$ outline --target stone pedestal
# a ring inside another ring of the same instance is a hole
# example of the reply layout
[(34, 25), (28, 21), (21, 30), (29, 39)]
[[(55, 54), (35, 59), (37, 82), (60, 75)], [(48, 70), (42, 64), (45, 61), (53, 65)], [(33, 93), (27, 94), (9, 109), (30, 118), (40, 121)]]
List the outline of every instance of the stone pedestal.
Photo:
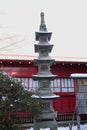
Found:
[(50, 130), (59, 130), (57, 129), (58, 127), (56, 120), (51, 120), (53, 121), (49, 120), (46, 120), (48, 121), (38, 121), (34, 123), (34, 130), (40, 130), (40, 128), (50, 128)]

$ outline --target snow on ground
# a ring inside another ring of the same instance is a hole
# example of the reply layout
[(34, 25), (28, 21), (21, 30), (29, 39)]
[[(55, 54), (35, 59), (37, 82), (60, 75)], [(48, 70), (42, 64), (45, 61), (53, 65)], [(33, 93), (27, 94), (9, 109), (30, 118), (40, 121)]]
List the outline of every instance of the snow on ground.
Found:
[[(87, 122), (86, 124), (80, 125), (80, 130), (87, 130)], [(58, 130), (69, 130), (69, 127), (58, 127)], [(73, 126), (72, 129), (73, 130), (77, 130), (77, 126)], [(50, 128), (41, 129), (43, 128), (39, 129), (42, 130), (50, 130)], [(26, 129), (29, 130), (33, 130), (33, 128), (29, 128), (31, 129)]]

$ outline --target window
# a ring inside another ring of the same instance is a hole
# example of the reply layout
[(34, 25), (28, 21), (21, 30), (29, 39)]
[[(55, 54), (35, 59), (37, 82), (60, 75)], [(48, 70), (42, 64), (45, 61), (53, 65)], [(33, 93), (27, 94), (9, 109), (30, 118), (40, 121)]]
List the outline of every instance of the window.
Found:
[(56, 79), (52, 81), (51, 82), (51, 90), (54, 92), (60, 92), (60, 79)]
[(74, 92), (74, 79), (68, 78), (62, 78), (61, 81), (62, 92)]
[[(74, 92), (74, 79), (70, 78), (59, 78), (57, 79), (56, 79), (52, 81), (51, 82), (51, 90), (54, 92)], [(25, 89), (31, 90), (33, 91), (37, 90), (35, 89), (38, 88), (38, 81), (35, 81), (31, 78), (18, 78), (19, 81), (22, 81), (23, 86), (24, 84)], [(47, 85), (49, 85), (48, 83)]]

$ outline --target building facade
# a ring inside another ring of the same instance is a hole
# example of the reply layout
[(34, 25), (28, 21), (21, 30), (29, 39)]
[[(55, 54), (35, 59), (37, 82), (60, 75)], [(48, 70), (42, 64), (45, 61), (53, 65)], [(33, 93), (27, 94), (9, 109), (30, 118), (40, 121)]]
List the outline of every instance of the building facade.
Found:
[[(58, 100), (54, 100), (53, 102), (53, 106), (56, 112), (57, 111), (59, 113), (73, 113), (75, 109), (76, 103), (76, 95), (75, 97), (78, 88), (77, 87), (76, 82), (77, 78), (74, 78), (70, 77), (71, 74), (76, 73), (85, 73), (86, 75), (87, 71), (87, 59), (85, 58), (79, 58), (61, 57), (52, 57), (55, 58), (55, 61), (51, 67), (51, 71), (53, 74), (58, 76), (58, 78), (53, 81), (51, 81), (51, 88), (53, 92), (57, 95), (60, 95), (60, 99)], [(16, 78), (20, 81), (21, 79), (25, 89), (30, 90), (34, 92), (38, 86), (37, 85), (37, 81), (35, 81), (32, 79), (32, 75), (36, 74), (38, 70), (38, 69), (34, 64), (34, 60), (32, 60), (36, 57), (32, 56), (27, 56), (19, 55), (21, 56), (16, 55), (12, 55), (4, 56), (6, 55), (1, 55), (0, 58), (0, 64), (1, 70), (5, 71), (7, 74)], [(80, 82), (82, 79), (83, 81), (83, 77), (80, 77)], [(85, 76), (84, 78), (85, 80), (86, 78)], [(86, 85), (87, 87), (87, 84), (85, 84)]]

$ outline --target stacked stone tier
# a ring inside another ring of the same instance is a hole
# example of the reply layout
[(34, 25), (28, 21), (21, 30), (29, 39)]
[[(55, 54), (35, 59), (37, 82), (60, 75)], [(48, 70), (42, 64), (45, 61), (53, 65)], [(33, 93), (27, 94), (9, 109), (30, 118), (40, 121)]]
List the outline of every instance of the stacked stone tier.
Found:
[(43, 65), (44, 65), (44, 64), (48, 66), (53, 64), (54, 60), (55, 59), (49, 59), (45, 57), (46, 58), (42, 59), (44, 58), (34, 59), (34, 63), (36, 66)]
[(43, 100), (48, 100), (59, 99), (61, 97), (58, 95), (52, 94), (48, 95), (50, 94), (46, 95), (42, 95), (34, 94), (33, 93), (32, 98), (35, 98)]
[(47, 38), (48, 40), (49, 41), (50, 41), (52, 33), (53, 32), (42, 31), (34, 33), (36, 34), (36, 39), (35, 37), (36, 41), (39, 41), (41, 37), (42, 38)]
[(46, 43), (45, 44), (41, 44), (39, 43), (40, 44), (36, 44), (34, 45), (35, 49), (35, 52), (44, 51), (44, 50), (49, 52), (50, 53), (53, 47), (53, 45), (51, 43), (50, 45)]
[(50, 119), (51, 120), (55, 118), (56, 116), (57, 118), (57, 112), (46, 112), (42, 113), (39, 117), (36, 118), (39, 119), (44, 120), (45, 119), (49, 120)]
[(57, 78), (57, 75), (51, 75), (53, 74), (48, 75), (44, 75), (46, 74), (42, 75), (39, 74), (31, 76), (33, 77), (33, 80), (47, 80), (45, 79), (50, 80), (51, 80), (51, 81)]

